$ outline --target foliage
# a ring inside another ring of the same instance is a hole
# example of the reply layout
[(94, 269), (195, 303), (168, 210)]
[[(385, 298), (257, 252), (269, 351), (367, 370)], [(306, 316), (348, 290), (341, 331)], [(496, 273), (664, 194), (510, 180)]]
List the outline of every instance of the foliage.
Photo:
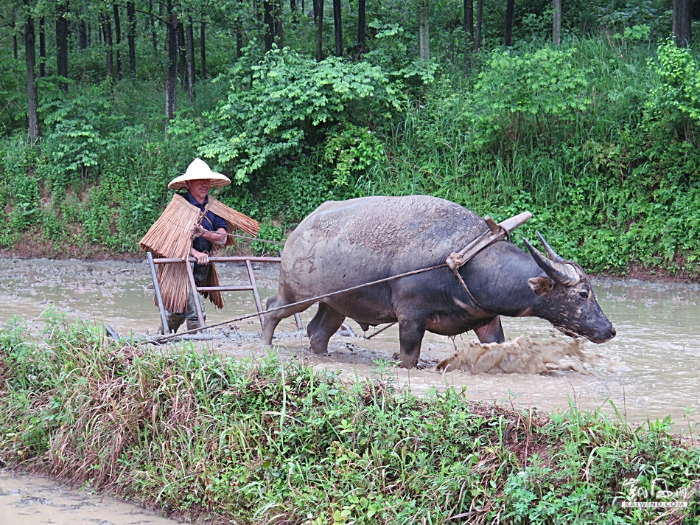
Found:
[(658, 123), (662, 126), (669, 125), (675, 128), (679, 126), (684, 130), (683, 138), (690, 138), (692, 124), (700, 124), (700, 69), (696, 60), (687, 48), (677, 48), (670, 39), (658, 46), (658, 65), (650, 60), (650, 67), (658, 74), (660, 82), (652, 91), (647, 106), (647, 121)]
[(522, 141), (526, 136), (553, 143), (558, 136), (591, 102), (587, 92), (589, 71), (585, 68), (575, 66), (572, 59), (576, 52), (575, 48), (562, 50), (545, 47), (533, 53), (513, 54), (509, 52), (493, 52), (478, 79), (465, 109), (467, 121), (471, 124), (475, 147), (482, 147), (509, 139), (513, 141)]
[[(274, 353), (260, 360), (236, 361), (187, 346), (165, 350), (118, 344), (102, 337), (97, 327), (83, 324), (67, 325), (59, 313), (48, 311), (43, 343), (27, 340), (21, 322), (14, 320), (0, 331), (0, 370), (5, 388), (0, 398), (0, 460), (6, 464), (50, 468), (58, 477), (100, 489), (106, 487), (132, 499), (158, 503), (165, 511), (239, 523), (372, 524), (416, 522), (451, 523), (461, 515), (473, 523), (490, 523), (497, 519), (511, 523), (669, 523), (697, 516), (700, 448), (686, 446), (669, 433), (670, 420), (652, 422), (635, 429), (620, 421), (613, 423), (601, 412), (581, 412), (572, 404), (566, 412), (548, 417), (536, 412), (515, 412), (500, 406), (470, 403), (462, 392), (450, 388), (421, 397), (397, 389), (392, 369), (380, 364), (374, 378), (345, 385), (336, 374), (292, 362), (282, 363)], [(662, 480), (667, 499), (689, 501), (688, 509), (624, 509), (619, 502), (650, 494)]]
[[(232, 74), (231, 89), (226, 100), (207, 116), (210, 124), (204, 133), (203, 142), (199, 149), (200, 154), (232, 169), (237, 182), (248, 182), (253, 174), (284, 157), (302, 154), (315, 144), (323, 140), (326, 134), (344, 120), (366, 127), (375, 124), (373, 119), (390, 119), (392, 111), (400, 109), (401, 97), (389, 83), (382, 70), (367, 63), (349, 64), (335, 58), (329, 58), (319, 63), (285, 49), (269, 52), (262, 62), (251, 67), (250, 71), (236, 68)], [(181, 133), (190, 124), (182, 122), (172, 132)]]

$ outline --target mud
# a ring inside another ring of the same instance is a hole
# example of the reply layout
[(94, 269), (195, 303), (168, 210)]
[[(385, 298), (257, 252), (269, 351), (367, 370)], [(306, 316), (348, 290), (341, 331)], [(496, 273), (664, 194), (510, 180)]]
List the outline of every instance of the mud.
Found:
[(66, 525), (92, 524), (97, 525), (173, 525), (180, 522), (163, 518), (155, 513), (104, 495), (98, 496), (87, 490), (80, 491), (67, 488), (41, 477), (19, 474), (0, 468), (0, 525), (41, 525), (45, 524)]

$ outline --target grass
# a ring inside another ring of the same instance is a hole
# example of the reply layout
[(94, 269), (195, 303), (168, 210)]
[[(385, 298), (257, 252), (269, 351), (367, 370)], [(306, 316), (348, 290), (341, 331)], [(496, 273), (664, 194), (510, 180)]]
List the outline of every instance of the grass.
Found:
[[(390, 366), (381, 364), (374, 379), (345, 384), (334, 373), (317, 371), (296, 362), (282, 362), (273, 354), (258, 360), (235, 361), (188, 346), (165, 349), (119, 345), (103, 338), (98, 327), (81, 324), (67, 325), (60, 316), (49, 311), (43, 341), (30, 340), (22, 322), (15, 319), (0, 330), (0, 458), (6, 466), (37, 470), (98, 491), (108, 489), (124, 497), (163, 509), (165, 513), (218, 523), (263, 524), (424, 523), (696, 523), (700, 507), (697, 485), (700, 474), (700, 449), (669, 433), (670, 420), (652, 422), (635, 429), (600, 412), (583, 412), (573, 404), (562, 414), (545, 414), (468, 401), (464, 392), (451, 389), (420, 398), (396, 386)], [(620, 504), (635, 494), (657, 495), (663, 479), (666, 500), (688, 501), (688, 509), (625, 509)]]

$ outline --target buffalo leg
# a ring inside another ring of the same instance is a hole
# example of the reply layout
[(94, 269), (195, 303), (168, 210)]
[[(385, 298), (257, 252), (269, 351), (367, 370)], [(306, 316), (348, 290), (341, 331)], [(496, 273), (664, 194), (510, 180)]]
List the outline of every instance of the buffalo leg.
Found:
[(475, 328), (474, 331), (481, 343), (503, 343), (505, 340), (503, 329), (501, 323), (500, 316), (495, 316), (489, 323), (478, 328)]
[(418, 362), (420, 354), (422, 340), (424, 336), (426, 325), (425, 320), (412, 320), (399, 320), (399, 329), (400, 351), (401, 368), (412, 368), (416, 366)]
[[(274, 332), (280, 321), (285, 318), (305, 310), (313, 303), (307, 303), (277, 310), (264, 314), (264, 325), (262, 339), (262, 345), (271, 346)], [(283, 306), (294, 301), (287, 301), (281, 297), (279, 293), (267, 299), (266, 304), (266, 310)]]
[(327, 346), (330, 338), (340, 327), (345, 319), (345, 316), (339, 313), (324, 303), (319, 303), (318, 310), (314, 317), (307, 327), (307, 333), (310, 339), (310, 347), (313, 353), (318, 354), (323, 354), (327, 353)]

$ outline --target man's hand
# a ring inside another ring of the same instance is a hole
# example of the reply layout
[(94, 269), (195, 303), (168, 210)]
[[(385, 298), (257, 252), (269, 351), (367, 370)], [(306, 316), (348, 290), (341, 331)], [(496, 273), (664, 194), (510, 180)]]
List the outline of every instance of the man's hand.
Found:
[(204, 265), (208, 264), (209, 262), (209, 257), (207, 253), (197, 251), (193, 247), (190, 251), (190, 255), (194, 257), (196, 260), (197, 264)]
[(191, 238), (194, 239), (200, 237), (201, 237), (208, 231), (200, 225), (198, 224), (194, 224), (191, 231)]

